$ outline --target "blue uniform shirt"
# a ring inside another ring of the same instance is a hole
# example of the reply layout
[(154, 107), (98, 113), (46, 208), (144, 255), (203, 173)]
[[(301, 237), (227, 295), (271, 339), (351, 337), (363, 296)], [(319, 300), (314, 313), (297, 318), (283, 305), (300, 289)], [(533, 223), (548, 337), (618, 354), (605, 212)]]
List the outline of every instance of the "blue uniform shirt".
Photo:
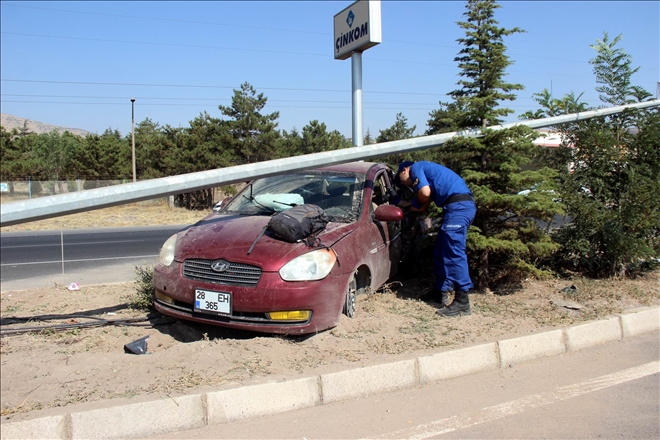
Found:
[(430, 186), (432, 200), (437, 206), (442, 207), (446, 199), (451, 196), (457, 194), (472, 194), (464, 180), (456, 173), (450, 169), (441, 165), (431, 162), (425, 161), (416, 162), (410, 166), (410, 177), (413, 181), (413, 185), (416, 191), (427, 185)]

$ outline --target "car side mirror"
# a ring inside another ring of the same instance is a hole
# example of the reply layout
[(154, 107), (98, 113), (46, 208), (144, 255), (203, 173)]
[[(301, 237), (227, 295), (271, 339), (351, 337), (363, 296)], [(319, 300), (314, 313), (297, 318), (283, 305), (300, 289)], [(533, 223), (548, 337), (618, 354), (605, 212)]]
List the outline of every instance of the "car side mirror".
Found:
[(402, 220), (404, 216), (403, 211), (399, 207), (392, 205), (381, 205), (376, 208), (375, 213), (375, 219), (379, 221), (394, 222)]

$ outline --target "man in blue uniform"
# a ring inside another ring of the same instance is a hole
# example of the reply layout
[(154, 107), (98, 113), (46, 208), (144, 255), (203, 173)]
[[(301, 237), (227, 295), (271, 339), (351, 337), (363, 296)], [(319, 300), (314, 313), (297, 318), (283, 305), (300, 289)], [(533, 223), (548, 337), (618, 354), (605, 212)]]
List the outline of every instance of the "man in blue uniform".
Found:
[[(448, 317), (471, 314), (468, 292), (473, 286), (469, 273), (466, 249), (467, 231), (475, 217), (476, 209), (472, 193), (463, 179), (450, 169), (436, 163), (424, 161), (416, 162), (408, 162), (399, 164), (397, 177), (401, 184), (411, 187), (416, 191), (416, 197), (410, 210), (422, 212), (426, 211), (431, 201), (443, 209), (443, 221), (438, 233), (434, 248), (434, 264), (435, 282), (433, 293), (446, 307), (438, 310), (437, 315)], [(453, 302), (448, 305), (448, 293), (453, 290), (455, 294)]]

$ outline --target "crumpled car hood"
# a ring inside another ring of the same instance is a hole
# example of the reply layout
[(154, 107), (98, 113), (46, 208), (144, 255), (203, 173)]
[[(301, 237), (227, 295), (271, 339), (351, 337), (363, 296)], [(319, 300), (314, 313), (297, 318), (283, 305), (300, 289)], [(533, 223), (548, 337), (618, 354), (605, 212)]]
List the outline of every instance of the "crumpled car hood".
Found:
[[(291, 243), (275, 238), (268, 231), (257, 240), (270, 218), (269, 216), (247, 216), (216, 214), (212, 214), (179, 234), (175, 254), (175, 260), (180, 261), (191, 258), (208, 259), (224, 259), (233, 262), (260, 266), (265, 271), (277, 271), (285, 263), (299, 255), (309, 252), (313, 249), (303, 243)], [(325, 229), (317, 236), (325, 246), (331, 247), (344, 237), (353, 232), (357, 227), (356, 223), (347, 224), (330, 222)], [(254, 244), (251, 254), (247, 253)]]

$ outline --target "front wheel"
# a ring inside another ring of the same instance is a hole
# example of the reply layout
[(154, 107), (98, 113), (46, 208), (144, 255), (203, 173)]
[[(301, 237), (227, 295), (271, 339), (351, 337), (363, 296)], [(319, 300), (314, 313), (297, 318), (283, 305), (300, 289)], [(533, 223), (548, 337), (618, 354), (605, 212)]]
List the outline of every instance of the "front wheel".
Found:
[(344, 307), (343, 312), (347, 317), (351, 318), (354, 316), (356, 307), (357, 283), (356, 284), (355, 273), (351, 277), (346, 294)]

